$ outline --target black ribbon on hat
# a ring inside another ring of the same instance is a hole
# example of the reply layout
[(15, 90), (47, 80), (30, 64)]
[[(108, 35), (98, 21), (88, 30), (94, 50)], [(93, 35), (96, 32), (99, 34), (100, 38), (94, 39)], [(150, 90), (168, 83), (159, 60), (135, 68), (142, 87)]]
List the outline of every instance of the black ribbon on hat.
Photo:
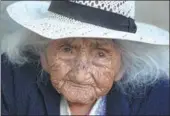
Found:
[(50, 6), (48, 10), (55, 13), (60, 14), (69, 18), (70, 18), (84, 22), (92, 24), (103, 27), (120, 31), (131, 32), (131, 33), (135, 33), (137, 29), (134, 19), (133, 19), (129, 17), (129, 18), (119, 14), (103, 10), (87, 6), (71, 2), (68, 0), (64, 0), (60, 1), (51, 1), (51, 2)]

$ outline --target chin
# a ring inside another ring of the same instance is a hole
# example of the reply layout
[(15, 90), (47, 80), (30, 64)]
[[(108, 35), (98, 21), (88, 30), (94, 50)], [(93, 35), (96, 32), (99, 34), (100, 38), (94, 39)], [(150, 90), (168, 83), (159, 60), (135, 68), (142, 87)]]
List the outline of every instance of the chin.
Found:
[(69, 96), (70, 97), (64, 96), (67, 100), (67, 101), (71, 103), (82, 104), (90, 104), (94, 102), (94, 100), (95, 102), (97, 98), (93, 97), (84, 99), (80, 98), (77, 98)]
[(67, 100), (68, 101), (72, 103), (84, 104), (88, 104), (93, 102), (97, 99), (96, 95), (94, 91), (94, 88), (91, 87), (87, 88), (80, 88), (74, 87), (74, 91), (72, 87), (66, 87), (66, 86), (62, 88), (61, 93)]

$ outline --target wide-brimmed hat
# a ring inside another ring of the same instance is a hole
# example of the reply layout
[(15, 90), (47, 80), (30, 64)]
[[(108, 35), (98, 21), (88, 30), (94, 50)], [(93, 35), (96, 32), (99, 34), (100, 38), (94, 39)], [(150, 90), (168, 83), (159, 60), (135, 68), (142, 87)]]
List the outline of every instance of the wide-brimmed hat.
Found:
[(162, 45), (169, 45), (169, 32), (155, 26), (143, 23), (140, 23), (134, 20), (135, 15), (135, 1), (97, 1), (87, 0), (89, 1), (83, 0), (63, 0), (61, 1), (20, 1), (13, 4), (7, 7), (7, 11), (10, 17), (19, 24), (32, 31), (46, 38), (53, 39), (57, 39), (74, 37), (95, 38), (116, 39), (134, 41), (153, 44)]

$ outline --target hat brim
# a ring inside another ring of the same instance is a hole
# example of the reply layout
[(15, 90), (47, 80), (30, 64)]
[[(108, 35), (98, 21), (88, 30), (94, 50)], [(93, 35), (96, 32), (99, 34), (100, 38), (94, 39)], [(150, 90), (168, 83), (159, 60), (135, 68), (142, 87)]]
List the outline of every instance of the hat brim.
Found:
[(7, 7), (7, 11), (10, 17), (19, 24), (28, 29), (46, 38), (51, 39), (72, 38), (70, 37), (91, 38), (96, 38), (115, 39), (126, 40), (140, 42), (153, 44), (164, 45), (169, 45), (169, 32), (155, 26), (147, 24), (136, 22), (137, 28), (137, 32), (135, 33), (131, 33), (109, 29), (91, 24), (90, 24), (72, 19), (66, 17), (58, 14), (53, 13), (49, 11), (48, 10), (50, 3), (50, 1), (21, 1), (13, 4)]

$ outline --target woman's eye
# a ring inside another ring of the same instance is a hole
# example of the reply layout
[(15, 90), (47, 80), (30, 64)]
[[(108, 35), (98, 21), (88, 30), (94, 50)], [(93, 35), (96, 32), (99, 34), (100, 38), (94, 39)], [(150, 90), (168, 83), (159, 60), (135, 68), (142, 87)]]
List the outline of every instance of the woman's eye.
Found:
[(60, 48), (60, 53), (59, 57), (64, 60), (70, 60), (74, 59), (76, 55), (76, 50), (72, 47), (74, 46), (69, 45), (65, 45)]
[(64, 52), (69, 52), (73, 49), (70, 47), (65, 47), (64, 50)]
[(70, 46), (63, 46), (62, 51), (65, 52), (71, 52), (72, 51), (72, 47)]
[(101, 57), (105, 57), (105, 53), (103, 52), (98, 52), (98, 56)]

